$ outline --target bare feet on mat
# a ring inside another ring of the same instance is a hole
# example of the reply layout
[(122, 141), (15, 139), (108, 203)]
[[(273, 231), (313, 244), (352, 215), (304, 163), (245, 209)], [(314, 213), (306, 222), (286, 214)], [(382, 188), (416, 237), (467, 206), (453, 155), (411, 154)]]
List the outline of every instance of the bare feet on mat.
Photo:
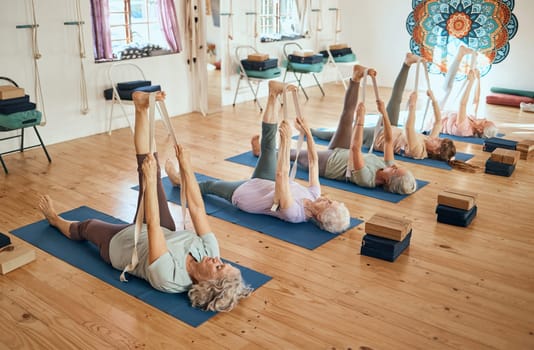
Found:
[(405, 59), (404, 63), (409, 66), (412, 64), (416, 63), (423, 58), (421, 58), (421, 57), (412, 53), (407, 53)]
[(254, 135), (251, 139), (250, 144), (251, 142), (251, 147), (253, 155), (257, 157), (259, 157), (261, 149), (260, 144), (260, 135)]
[(176, 165), (169, 159), (167, 159), (165, 165), (165, 170), (169, 179), (173, 185), (174, 186), (180, 186), (181, 184), (181, 176), (179, 171)]
[[(149, 104), (149, 99), (150, 93), (146, 92), (138, 91), (136, 91), (132, 93), (132, 100), (133, 100), (136, 107), (141, 108), (148, 108)], [(156, 101), (161, 101), (165, 100), (166, 94), (164, 91), (159, 91), (157, 92), (156, 93)]]
[(38, 205), (39, 209), (45, 217), (51, 226), (58, 228), (66, 237), (70, 238), (69, 228), (70, 224), (74, 221), (69, 221), (65, 220), (58, 215), (54, 207), (52, 199), (48, 195), (44, 195), (40, 197)]

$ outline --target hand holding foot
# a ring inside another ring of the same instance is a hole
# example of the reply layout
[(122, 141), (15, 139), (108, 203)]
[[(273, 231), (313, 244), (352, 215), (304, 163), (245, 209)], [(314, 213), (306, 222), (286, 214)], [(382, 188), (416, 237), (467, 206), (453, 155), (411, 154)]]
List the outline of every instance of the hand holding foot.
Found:
[(295, 126), (298, 131), (303, 133), (308, 137), (312, 137), (310, 129), (307, 124), (305, 120), (301, 117), (297, 117), (295, 121)]
[(291, 127), (289, 123), (285, 120), (283, 120), (280, 124), (279, 130), (281, 138), (281, 142), (289, 142), (291, 135)]

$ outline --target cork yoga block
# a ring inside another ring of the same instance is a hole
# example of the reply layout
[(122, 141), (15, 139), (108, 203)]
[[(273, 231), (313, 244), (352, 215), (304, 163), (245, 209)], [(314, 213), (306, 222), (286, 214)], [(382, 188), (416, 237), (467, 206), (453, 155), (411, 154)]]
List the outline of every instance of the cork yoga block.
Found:
[(490, 159), (493, 161), (505, 164), (511, 165), (515, 165), (519, 159), (520, 157), (521, 152), (514, 150), (500, 148), (496, 148), (491, 154), (491, 155)]
[(4, 250), (0, 252), (0, 274), (4, 275), (14, 270), (35, 260), (35, 250), (25, 245), (14, 245), (14, 250)]
[(249, 61), (260, 62), (265, 61), (270, 58), (268, 54), (258, 53), (253, 53), (255, 54), (250, 54), (246, 57)]
[(0, 86), (0, 100), (5, 100), (15, 98), (23, 97), (25, 96), (25, 92), (23, 88), (19, 88), (14, 86), (10, 86), (4, 85), (5, 86)]
[(368, 220), (365, 224), (365, 232), (372, 235), (389, 239), (398, 241), (402, 241), (411, 230), (411, 221), (403, 218), (382, 214), (376, 214)]
[(438, 194), (438, 204), (454, 208), (465, 210), (470, 210), (475, 206), (476, 202), (477, 194), (473, 192), (464, 191), (451, 189), (446, 190), (442, 191)]

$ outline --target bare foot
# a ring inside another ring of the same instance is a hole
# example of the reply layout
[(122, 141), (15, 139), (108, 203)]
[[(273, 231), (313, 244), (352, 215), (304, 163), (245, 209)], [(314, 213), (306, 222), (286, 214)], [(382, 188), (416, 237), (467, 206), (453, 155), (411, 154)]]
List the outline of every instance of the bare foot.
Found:
[(405, 59), (404, 63), (408, 66), (409, 66), (414, 63), (416, 63), (420, 60), (422, 60), (422, 58), (421, 57), (416, 55), (412, 53), (407, 53)]
[(463, 46), (463, 45), (458, 48), (458, 52), (457, 56), (460, 60), (464, 56), (468, 54), (473, 54), (474, 52), (474, 50), (466, 46)]
[(352, 80), (355, 82), (360, 82), (361, 78), (363, 78), (365, 71), (367, 68), (361, 65), (354, 65), (353, 70), (353, 75)]
[[(146, 92), (138, 91), (136, 91), (132, 93), (132, 100), (133, 100), (136, 107), (137, 108), (144, 108), (144, 109), (148, 108), (149, 104), (149, 99), (150, 93)], [(156, 101), (161, 101), (165, 100), (166, 94), (164, 91), (158, 91), (156, 94)]]
[(60, 232), (66, 236), (66, 237), (71, 238), (69, 230), (70, 224), (75, 221), (68, 221), (60, 217), (57, 213), (53, 205), (51, 198), (47, 195), (43, 195), (40, 199), (38, 205), (39, 209), (45, 217), (51, 226), (53, 226), (60, 230)]
[(173, 186), (177, 187), (181, 185), (181, 177), (180, 173), (178, 169), (173, 162), (169, 159), (167, 159), (165, 165), (165, 170)]
[(252, 152), (254, 156), (259, 157), (261, 149), (260, 144), (260, 135), (254, 135), (251, 139), (251, 144)]

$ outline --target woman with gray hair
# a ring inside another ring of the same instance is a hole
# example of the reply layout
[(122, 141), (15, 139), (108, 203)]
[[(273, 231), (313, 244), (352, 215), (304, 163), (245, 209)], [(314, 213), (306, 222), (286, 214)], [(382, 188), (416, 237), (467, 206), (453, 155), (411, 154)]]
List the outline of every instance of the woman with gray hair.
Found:
[[(361, 148), (365, 138), (372, 143), (374, 129), (370, 129), (371, 132), (364, 132), (365, 107), (363, 102), (358, 103), (359, 83), (364, 74), (366, 68), (360, 65), (355, 65), (353, 75), (345, 95), (343, 110), (336, 130), (329, 138), (328, 150), (318, 151), (319, 163), (319, 174), (323, 177), (343, 181), (347, 180), (361, 187), (374, 188), (381, 185), (388, 192), (403, 194), (410, 194), (416, 191), (417, 187), (416, 179), (410, 171), (405, 168), (398, 167), (394, 162), (394, 155), (392, 137), (392, 130), (383, 101), (377, 100), (378, 111), (383, 115), (384, 125), (382, 134), (384, 155), (383, 159), (372, 153), (362, 153)], [(304, 152), (299, 154), (298, 162), (300, 167), (307, 168), (307, 154)], [(377, 72), (373, 69), (368, 69), (368, 75), (375, 77)], [(356, 112), (356, 122), (354, 123), (355, 110)], [(297, 153), (293, 150), (292, 157)]]
[[(317, 155), (310, 130), (302, 118), (296, 117), (296, 127), (307, 135), (308, 160), (309, 172), (308, 187), (292, 180), (289, 176), (290, 161), (291, 127), (288, 121), (283, 120), (278, 128), (278, 113), (275, 113), (277, 98), (287, 88), (280, 82), (270, 81), (268, 102), (263, 117), (262, 127), (261, 154), (251, 179), (231, 182), (222, 180), (206, 181), (199, 183), (202, 194), (211, 194), (225, 199), (240, 209), (249, 213), (262, 214), (276, 217), (287, 222), (296, 223), (311, 221), (316, 224), (322, 229), (334, 233), (344, 232), (350, 224), (350, 213), (343, 203), (330, 200), (321, 195), (318, 170)], [(169, 161), (166, 165), (167, 174), (175, 186), (180, 185), (180, 175)], [(280, 145), (277, 157), (276, 144), (277, 129), (280, 133)], [(292, 85), (288, 85), (287, 90), (297, 89)]]
[[(146, 222), (142, 225), (137, 242), (138, 264), (130, 273), (149, 282), (154, 289), (169, 293), (187, 292), (193, 306), (210, 311), (230, 311), (236, 306), (239, 300), (249, 295), (252, 289), (245, 285), (239, 269), (220, 260), (218, 243), (208, 221), (200, 191), (191, 167), (189, 155), (181, 145), (176, 145), (175, 150), (180, 166), (182, 181), (186, 186), (186, 195), (194, 230), (177, 231), (169, 209), (161, 181), (157, 153), (150, 153), (150, 142), (147, 112), (149, 101), (149, 94), (142, 92), (134, 92), (133, 99), (136, 110), (135, 135), (134, 139), (137, 157), (140, 190), (137, 211), (141, 206), (142, 197)], [(87, 240), (93, 243), (99, 248), (102, 259), (117, 269), (122, 271), (131, 261), (134, 242), (135, 224), (112, 224), (94, 219), (79, 221), (67, 221), (58, 215), (49, 196), (42, 196), (38, 207), (50, 224), (55, 227), (68, 238), (74, 240)], [(161, 92), (157, 94), (156, 100), (163, 100), (165, 95)]]

